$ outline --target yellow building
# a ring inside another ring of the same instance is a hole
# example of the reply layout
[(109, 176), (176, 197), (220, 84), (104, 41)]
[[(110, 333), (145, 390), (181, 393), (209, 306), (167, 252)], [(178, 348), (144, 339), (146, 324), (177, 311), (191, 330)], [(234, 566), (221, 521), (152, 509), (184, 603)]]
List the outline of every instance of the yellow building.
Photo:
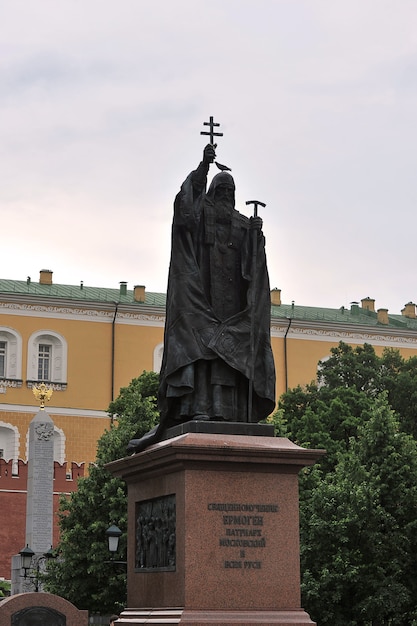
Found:
[[(0, 280), (0, 456), (7, 460), (27, 459), (28, 430), (30, 421), (39, 408), (31, 389), (34, 383), (44, 381), (52, 384), (54, 392), (46, 409), (55, 423), (55, 460), (61, 463), (89, 463), (95, 460), (97, 440), (111, 422), (106, 410), (111, 400), (117, 397), (120, 389), (145, 370), (160, 370), (165, 312), (165, 294), (145, 293), (144, 286), (136, 286), (131, 291), (123, 281), (116, 289), (54, 284), (51, 270), (41, 270), (38, 281)], [(386, 309), (375, 310), (374, 300), (367, 298), (349, 308), (329, 309), (281, 304), (280, 290), (272, 290), (271, 295), (271, 336), (277, 374), (277, 397), (288, 388), (315, 380), (318, 361), (329, 356), (331, 347), (343, 341), (353, 346), (371, 343), (379, 354), (387, 346), (398, 348), (405, 357), (417, 354), (417, 322), (415, 304), (408, 303), (400, 315), (389, 315)]]

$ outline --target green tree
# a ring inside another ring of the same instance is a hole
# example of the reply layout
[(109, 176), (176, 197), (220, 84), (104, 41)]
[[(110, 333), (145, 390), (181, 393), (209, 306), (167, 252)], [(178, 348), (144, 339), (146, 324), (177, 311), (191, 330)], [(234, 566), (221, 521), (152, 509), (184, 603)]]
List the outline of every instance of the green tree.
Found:
[(46, 590), (62, 596), (75, 604), (78, 608), (101, 614), (110, 613), (122, 608), (126, 602), (126, 574), (110, 563), (105, 530), (114, 523), (122, 530), (119, 553), (120, 560), (126, 558), (127, 503), (125, 483), (111, 474), (105, 467), (106, 463), (125, 456), (127, 443), (135, 436), (139, 437), (155, 425), (158, 420), (156, 401), (158, 375), (153, 372), (144, 372), (141, 376), (132, 380), (128, 387), (122, 388), (119, 397), (109, 405), (108, 412), (114, 421), (111, 427), (103, 434), (98, 443), (96, 463), (90, 467), (88, 476), (79, 480), (78, 489), (68, 498), (62, 498), (60, 509), (60, 541), (57, 552), (59, 558), (49, 563), (45, 581)]
[(318, 373), (318, 378), (319, 386), (322, 385), (329, 389), (335, 389), (343, 387), (359, 390), (375, 396), (381, 389), (381, 384), (380, 359), (376, 354), (374, 349), (371, 345), (366, 343), (362, 346), (353, 347), (341, 341), (337, 347), (331, 348), (331, 357), (323, 361), (319, 362)]
[(326, 449), (326, 455), (320, 463), (320, 467), (325, 471), (333, 469), (338, 459), (339, 454), (346, 451), (351, 437), (355, 437), (361, 424), (369, 418), (374, 398), (358, 390), (354, 387), (339, 387), (335, 388), (310, 384), (304, 389), (298, 387), (285, 393), (281, 398), (278, 405), (281, 418), (279, 422), (275, 422), (278, 436), (286, 436), (299, 445), (305, 447)]
[(0, 580), (0, 598), (3, 598), (9, 595), (10, 593), (10, 588), (11, 586), (9, 582), (4, 580)]
[(397, 414), (399, 418), (402, 430), (411, 434), (417, 439), (417, 357), (414, 356), (408, 359), (404, 359), (400, 354), (398, 350), (385, 349), (381, 361), (381, 370), (383, 377), (383, 387), (388, 393), (389, 404)]
[(354, 348), (340, 341), (338, 346), (331, 350), (331, 357), (325, 361), (319, 363), (318, 376), (319, 386), (324, 386), (326, 390), (339, 389), (343, 387), (365, 392), (369, 397), (375, 397), (383, 391), (388, 391), (388, 402), (397, 415), (402, 429), (417, 438), (417, 356), (406, 359), (397, 350), (390, 348), (384, 349), (381, 358), (377, 356), (373, 347), (368, 344)]
[(413, 435), (417, 440), (417, 356), (405, 360), (397, 350), (385, 349), (380, 357), (376, 355), (374, 348), (369, 343), (355, 348), (341, 342), (338, 346), (331, 349), (331, 356), (318, 364), (318, 382), (290, 390), (281, 396), (278, 406), (279, 418), (274, 419), (278, 435), (287, 436), (300, 445), (325, 448), (328, 454), (320, 465), (325, 469), (333, 469), (339, 453), (346, 450), (350, 438), (355, 437), (359, 426), (369, 419), (370, 411), (374, 401), (381, 393), (387, 392), (388, 403), (395, 412), (403, 431)]
[(359, 428), (357, 438), (350, 440), (347, 453), (341, 456), (338, 465), (319, 482), (301, 507), (303, 595), (304, 605), (321, 626), (410, 626), (416, 616), (416, 585), (415, 581), (417, 506), (417, 444), (411, 436), (400, 431), (398, 422), (383, 395), (376, 400), (369, 420)]
[(275, 423), (278, 433), (288, 436), (300, 445), (327, 449), (327, 454), (321, 462), (301, 474), (300, 481), (300, 515), (302, 543), (302, 582), (304, 605), (321, 626), (342, 624), (360, 626), (410, 626), (416, 618), (416, 592), (414, 580), (416, 546), (414, 537), (417, 500), (416, 443), (410, 435), (417, 436), (417, 358), (404, 359), (397, 350), (387, 349), (378, 357), (370, 344), (355, 348), (342, 343), (332, 349), (330, 358), (318, 364), (318, 382), (291, 390), (281, 397)]

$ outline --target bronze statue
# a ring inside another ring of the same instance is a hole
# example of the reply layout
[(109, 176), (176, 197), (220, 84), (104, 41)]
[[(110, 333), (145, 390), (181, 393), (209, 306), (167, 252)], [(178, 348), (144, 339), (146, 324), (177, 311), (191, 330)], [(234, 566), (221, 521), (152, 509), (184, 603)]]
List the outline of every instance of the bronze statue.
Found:
[(273, 411), (275, 404), (275, 372), (270, 340), (270, 292), (265, 252), (265, 244), (260, 217), (247, 218), (235, 209), (235, 185), (231, 174), (224, 169), (215, 175), (206, 193), (208, 169), (215, 159), (215, 146), (211, 143), (205, 147), (202, 161), (183, 183), (174, 203), (171, 257), (167, 295), (163, 361), (161, 369), (158, 401), (161, 416), (160, 425), (141, 439), (131, 440), (128, 451), (138, 451), (161, 438), (163, 430), (189, 420), (204, 420), (234, 422), (258, 422), (264, 419)]

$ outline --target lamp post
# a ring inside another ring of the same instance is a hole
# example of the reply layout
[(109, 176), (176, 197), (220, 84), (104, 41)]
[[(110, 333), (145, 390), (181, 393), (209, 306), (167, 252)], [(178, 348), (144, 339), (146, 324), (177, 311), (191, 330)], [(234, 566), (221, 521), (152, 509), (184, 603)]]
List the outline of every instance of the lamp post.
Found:
[(126, 567), (128, 562), (126, 561), (115, 560), (115, 556), (118, 550), (119, 540), (123, 532), (117, 526), (113, 524), (106, 531), (106, 535), (108, 539), (108, 548), (111, 555), (111, 560), (105, 562)]
[(122, 534), (122, 532), (117, 526), (113, 524), (106, 531), (106, 535), (108, 539), (108, 548), (112, 555), (114, 556), (118, 549), (119, 538)]
[[(24, 571), (23, 578), (34, 582), (35, 592), (39, 592), (39, 576), (41, 569), (41, 563), (46, 563), (50, 558), (55, 558), (52, 547), (45, 553), (37, 557), (34, 551), (28, 545), (19, 552), (21, 559), (21, 567)], [(31, 569), (35, 574), (27, 574)], [(35, 564), (32, 564), (35, 556)]]
[(21, 559), (21, 569), (24, 569), (24, 576), (22, 576), (26, 579), (28, 577), (27, 573), (31, 568), (32, 563), (32, 559), (35, 554), (31, 548), (29, 548), (28, 543), (25, 548), (24, 548), (19, 552)]

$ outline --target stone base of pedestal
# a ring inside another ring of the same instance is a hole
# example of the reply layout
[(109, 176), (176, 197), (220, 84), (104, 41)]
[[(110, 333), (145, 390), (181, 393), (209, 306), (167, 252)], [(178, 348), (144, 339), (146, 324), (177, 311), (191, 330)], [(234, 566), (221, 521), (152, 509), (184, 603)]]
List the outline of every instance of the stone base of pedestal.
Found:
[(303, 449), (284, 438), (230, 434), (188, 432), (154, 445), (142, 452), (109, 464), (108, 469), (125, 480), (128, 486), (128, 606), (133, 607), (122, 613), (120, 623), (132, 626), (146, 623), (154, 626), (170, 624), (247, 626), (251, 624), (279, 624), (283, 626), (300, 626), (313, 623), (300, 605), (298, 474), (303, 467), (314, 463), (323, 451)]
[(311, 626), (315, 625), (304, 610), (274, 611), (204, 611), (177, 609), (126, 609), (119, 617), (117, 624), (133, 626), (144, 624), (155, 626), (177, 625), (200, 626), (256, 626), (260, 625), (295, 626)]

